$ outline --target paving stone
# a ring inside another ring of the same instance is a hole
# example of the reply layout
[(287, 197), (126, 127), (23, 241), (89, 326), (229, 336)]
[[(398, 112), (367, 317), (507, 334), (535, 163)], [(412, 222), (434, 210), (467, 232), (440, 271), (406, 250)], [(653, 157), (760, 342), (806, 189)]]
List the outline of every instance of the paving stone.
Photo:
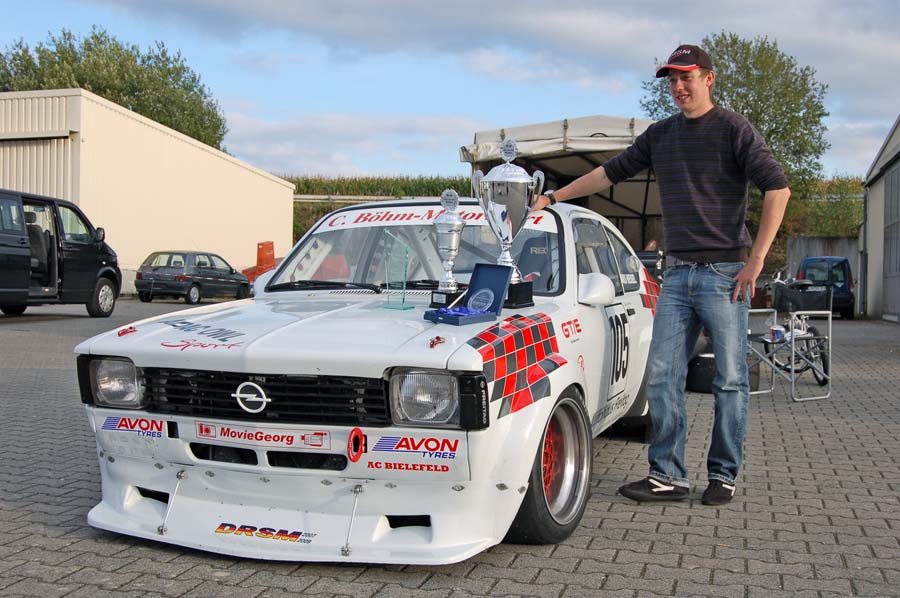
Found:
[(662, 594), (667, 595), (671, 594), (675, 586), (675, 582), (672, 578), (666, 579), (643, 579), (632, 577), (624, 577), (620, 575), (610, 575), (607, 580), (604, 589), (611, 590), (645, 590)]
[(561, 594), (565, 587), (562, 583), (545, 585), (533, 584), (525, 584), (502, 578), (492, 590), (491, 596), (510, 596), (514, 597), (525, 596), (535, 596), (551, 598), (557, 598)]
[(372, 583), (350, 582), (342, 581), (330, 578), (320, 578), (311, 585), (303, 590), (304, 594), (312, 595), (323, 594), (327, 595), (340, 594), (363, 598), (374, 596), (384, 584), (380, 583)]

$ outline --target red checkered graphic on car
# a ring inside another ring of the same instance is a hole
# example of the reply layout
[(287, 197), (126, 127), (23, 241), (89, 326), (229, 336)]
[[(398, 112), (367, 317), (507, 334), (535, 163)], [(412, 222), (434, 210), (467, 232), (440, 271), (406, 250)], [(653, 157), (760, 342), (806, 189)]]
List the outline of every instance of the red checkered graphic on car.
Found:
[(651, 310), (652, 315), (655, 316), (655, 313), (657, 302), (661, 287), (656, 281), (651, 278), (648, 271), (645, 266), (644, 271), (644, 278), (643, 282), (645, 293), (640, 294), (643, 306)]
[(511, 414), (551, 394), (548, 374), (568, 362), (558, 352), (558, 345), (551, 317), (541, 313), (532, 316), (514, 315), (497, 324), (492, 326), (467, 342), (482, 355), (486, 380), (494, 383), (490, 401), (502, 400), (499, 417)]

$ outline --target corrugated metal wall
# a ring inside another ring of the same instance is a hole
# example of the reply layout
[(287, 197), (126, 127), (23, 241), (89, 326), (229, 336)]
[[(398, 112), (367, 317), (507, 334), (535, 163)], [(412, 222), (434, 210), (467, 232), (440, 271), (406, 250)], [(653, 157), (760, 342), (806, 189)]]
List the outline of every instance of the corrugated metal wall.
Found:
[(73, 140), (78, 134), (71, 130), (74, 111), (79, 98), (61, 94), (57, 92), (30, 92), (7, 94), (0, 101), (0, 188), (4, 188), (69, 199), (77, 202), (77, 190), (73, 184), (74, 173), (73, 152), (78, 150)]

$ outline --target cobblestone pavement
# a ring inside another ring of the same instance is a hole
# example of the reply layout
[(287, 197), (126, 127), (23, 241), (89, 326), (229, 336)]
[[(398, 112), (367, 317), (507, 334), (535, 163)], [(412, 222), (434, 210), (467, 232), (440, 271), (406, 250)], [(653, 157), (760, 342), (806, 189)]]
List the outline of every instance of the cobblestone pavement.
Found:
[(501, 545), (453, 566), (361, 566), (279, 563), (245, 560), (183, 549), (88, 528), (85, 514), (99, 499), (99, 481), (93, 438), (78, 400), (72, 348), (82, 338), (140, 317), (182, 307), (176, 303), (146, 305), (123, 300), (111, 320), (88, 319), (81, 307), (31, 308), (23, 318), (0, 318), (0, 448), (0, 596), (276, 596), (280, 595), (441, 597), (484, 596), (613, 596), (617, 597), (690, 596), (762, 597), (900, 596), (900, 449), (897, 431), (900, 425), (900, 326), (886, 322), (834, 322), (834, 397), (822, 402), (791, 404), (780, 382), (774, 394), (752, 399), (744, 468), (736, 501), (719, 509), (700, 505), (699, 494), (705, 485), (704, 463), (712, 417), (711, 395), (689, 395), (691, 428), (686, 452), (696, 486), (689, 502), (661, 506), (639, 505), (615, 494), (619, 484), (645, 475), (646, 445), (628, 437), (604, 436), (595, 441), (594, 489), (583, 523), (573, 536), (561, 545), (533, 547)]

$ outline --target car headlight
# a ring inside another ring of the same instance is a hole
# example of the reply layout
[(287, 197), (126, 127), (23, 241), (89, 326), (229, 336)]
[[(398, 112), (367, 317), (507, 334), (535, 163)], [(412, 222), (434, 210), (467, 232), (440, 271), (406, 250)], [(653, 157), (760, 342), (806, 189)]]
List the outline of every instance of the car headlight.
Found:
[(392, 373), (390, 380), (390, 401), (393, 420), (396, 424), (441, 427), (460, 427), (460, 413), (459, 386), (456, 376), (446, 372), (414, 369), (400, 369)]
[(131, 409), (138, 409), (143, 407), (143, 378), (139, 371), (131, 361), (120, 359), (95, 359), (90, 362), (90, 376), (91, 388), (95, 403), (100, 406)]

